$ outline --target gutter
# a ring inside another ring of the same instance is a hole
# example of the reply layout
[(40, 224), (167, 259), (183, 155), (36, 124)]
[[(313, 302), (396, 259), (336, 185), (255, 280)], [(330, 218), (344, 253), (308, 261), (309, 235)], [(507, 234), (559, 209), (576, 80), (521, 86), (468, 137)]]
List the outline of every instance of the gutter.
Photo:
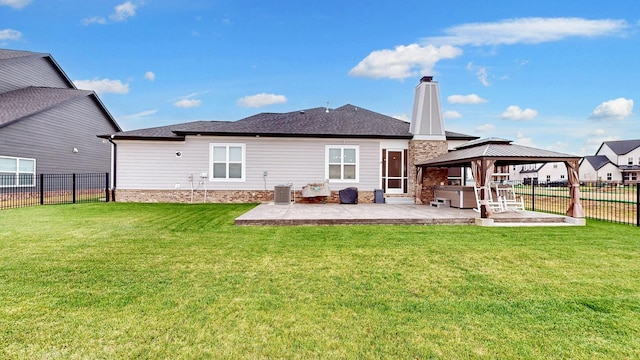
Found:
[(116, 177), (117, 171), (117, 160), (116, 162), (117, 156), (117, 144), (113, 141), (114, 135), (112, 135), (106, 139), (112, 144), (113, 153), (112, 151), (112, 176), (111, 197), (111, 201), (115, 202), (116, 200), (116, 183), (117, 175)]

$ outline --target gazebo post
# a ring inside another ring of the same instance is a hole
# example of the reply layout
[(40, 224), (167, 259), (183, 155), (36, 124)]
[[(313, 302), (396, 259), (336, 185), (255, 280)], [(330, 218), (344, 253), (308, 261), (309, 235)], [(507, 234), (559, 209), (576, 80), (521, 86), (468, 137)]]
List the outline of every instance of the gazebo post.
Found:
[(570, 195), (570, 205), (567, 211), (567, 215), (574, 218), (584, 218), (584, 211), (580, 199), (580, 192), (579, 188), (580, 184), (579, 177), (579, 164), (578, 160), (573, 159), (571, 160), (566, 160), (565, 163), (567, 169), (568, 177), (568, 183)]
[(486, 202), (487, 199), (485, 191), (486, 181), (486, 176), (485, 162), (481, 160), (480, 172), (481, 176), (480, 177), (480, 187), (479, 185), (480, 193), (480, 205), (481, 203), (480, 210), (481, 218), (483, 219), (488, 218), (488, 216)]

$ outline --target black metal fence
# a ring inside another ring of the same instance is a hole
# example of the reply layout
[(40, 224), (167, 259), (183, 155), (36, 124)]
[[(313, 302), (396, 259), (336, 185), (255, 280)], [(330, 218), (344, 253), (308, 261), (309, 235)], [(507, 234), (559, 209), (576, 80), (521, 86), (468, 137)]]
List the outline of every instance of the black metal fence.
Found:
[(109, 201), (109, 173), (87, 173), (85, 174), (40, 174), (33, 178), (33, 175), (26, 175), (32, 178), (18, 180), (17, 184), (32, 184), (32, 186), (0, 186), (0, 209), (14, 208), (39, 205), (62, 204)]
[[(640, 226), (640, 195), (637, 184), (624, 185), (605, 183), (589, 183), (580, 186), (580, 199), (586, 218), (602, 220), (610, 222)], [(515, 183), (514, 187), (516, 194), (523, 197), (527, 210), (537, 211), (560, 214), (565, 214), (570, 204), (570, 196), (569, 189), (566, 183), (533, 184)]]

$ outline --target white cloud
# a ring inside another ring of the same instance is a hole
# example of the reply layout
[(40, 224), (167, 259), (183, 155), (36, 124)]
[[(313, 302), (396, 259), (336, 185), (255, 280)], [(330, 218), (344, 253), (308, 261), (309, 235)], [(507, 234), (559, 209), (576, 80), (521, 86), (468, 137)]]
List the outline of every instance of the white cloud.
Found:
[(517, 140), (515, 142), (516, 144), (524, 146), (535, 147), (535, 145), (532, 139), (527, 137), (521, 132), (517, 131), (516, 136)]
[(511, 105), (502, 114), (502, 119), (517, 120), (529, 120), (534, 118), (538, 115), (538, 111), (528, 108), (523, 110), (519, 106)]
[(0, 5), (3, 6), (7, 6), (11, 7), (15, 9), (20, 9), (28, 5), (31, 1), (32, 0), (0, 0)]
[(124, 21), (130, 17), (135, 16), (136, 12), (137, 5), (133, 4), (130, 0), (116, 6), (113, 13), (109, 17), (112, 21), (117, 22)]
[(155, 73), (151, 71), (147, 71), (144, 76), (144, 78), (148, 80), (153, 81), (155, 80)]
[(396, 115), (392, 115), (393, 118), (407, 122), (409, 122), (411, 121), (410, 117), (406, 114), (398, 114)]
[(288, 99), (283, 95), (279, 95), (271, 94), (262, 93), (254, 95), (248, 96), (239, 99), (235, 102), (240, 106), (245, 107), (252, 107), (256, 108), (275, 104), (286, 103)]
[(129, 84), (123, 84), (120, 80), (100, 79), (94, 79), (92, 80), (73, 80), (74, 83), (78, 89), (83, 89), (92, 90), (99, 94), (113, 93), (122, 94), (127, 94), (129, 91)]
[(604, 102), (595, 108), (590, 117), (590, 118), (595, 119), (622, 119), (631, 115), (632, 113), (634, 103), (632, 99), (619, 98), (617, 99)]
[(2, 29), (4, 30), (0, 30), (0, 41), (15, 41), (19, 40), (22, 36), (22, 33), (19, 31), (11, 29)]
[(495, 126), (492, 124), (483, 124), (475, 127), (475, 130), (478, 132), (482, 132), (491, 131), (495, 129)]
[[(138, 5), (131, 1), (128, 1), (116, 6), (113, 12), (109, 15), (108, 19), (113, 22), (122, 22), (136, 15), (136, 12)], [(95, 24), (104, 25), (109, 22), (105, 17), (101, 16), (92, 16), (94, 17), (89, 17), (82, 20), (82, 25), (88, 25)]]
[(469, 62), (467, 65), (467, 70), (474, 71), (475, 71), (475, 74), (480, 82), (485, 86), (490, 86), (490, 82), (488, 80), (489, 75), (486, 67), (476, 66), (472, 63), (474, 62)]
[(565, 152), (569, 147), (569, 143), (561, 141), (558, 141), (554, 143), (546, 148), (547, 150), (559, 152)]
[(103, 25), (107, 23), (106, 19), (103, 17), (93, 16), (95, 17), (86, 18), (82, 20), (82, 25), (98, 24)]
[(587, 135), (592, 136), (600, 136), (605, 134), (606, 133), (605, 130), (601, 129), (596, 129), (594, 130), (589, 132)]
[(502, 20), (497, 22), (483, 23), (471, 23), (454, 26), (445, 30), (446, 36), (425, 38), (424, 42), (430, 44), (447, 44), (455, 46), (471, 45), (480, 46), (511, 45), (521, 43), (530, 44), (557, 41), (572, 37), (621, 36), (631, 26), (624, 20), (605, 19), (601, 20), (591, 20), (580, 18), (535, 18), (519, 18)]
[(449, 110), (450, 111), (446, 111), (443, 113), (443, 117), (447, 119), (453, 119), (462, 118), (463, 116), (462, 114), (457, 111)]
[(448, 97), (447, 96), (447, 101), (452, 104), (476, 104), (485, 103), (489, 101), (487, 100), (482, 98), (476, 94), (471, 94), (467, 95), (452, 95)]
[(458, 48), (448, 45), (437, 47), (432, 45), (422, 46), (415, 44), (396, 46), (393, 50), (387, 49), (373, 51), (369, 55), (349, 71), (349, 76), (376, 78), (404, 79), (410, 77), (415, 77), (419, 75), (427, 75), (431, 74), (435, 65), (439, 60), (455, 58), (462, 54), (462, 50)]
[(149, 110), (143, 111), (139, 113), (121, 116), (118, 117), (118, 121), (123, 120), (128, 120), (137, 119), (148, 116), (156, 114), (158, 111), (157, 109), (151, 109), (153, 110)]
[(201, 106), (201, 100), (184, 98), (175, 102), (174, 101), (174, 106), (181, 108), (188, 108), (197, 107)]
[(477, 70), (476, 74), (479, 81), (485, 86), (490, 86), (490, 84), (488, 80), (488, 72), (486, 68), (487, 67), (481, 67)]

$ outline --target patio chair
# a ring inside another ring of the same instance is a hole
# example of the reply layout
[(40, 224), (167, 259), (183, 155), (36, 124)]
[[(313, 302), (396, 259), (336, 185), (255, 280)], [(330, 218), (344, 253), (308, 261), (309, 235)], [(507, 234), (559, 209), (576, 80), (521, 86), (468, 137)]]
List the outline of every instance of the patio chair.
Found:
[(524, 211), (525, 209), (523, 197), (516, 196), (515, 191), (513, 185), (500, 185), (496, 184), (495, 189), (496, 193), (502, 200), (506, 211)]
[[(495, 213), (507, 211), (506, 210), (504, 203), (501, 197), (497, 195), (498, 199), (497, 201), (493, 200), (493, 195), (490, 187), (487, 187), (488, 191), (488, 199), (484, 200), (485, 204), (490, 211)], [(480, 213), (481, 201), (481, 192), (484, 188), (479, 188), (474, 184), (474, 191), (476, 199), (476, 206), (473, 210)]]

